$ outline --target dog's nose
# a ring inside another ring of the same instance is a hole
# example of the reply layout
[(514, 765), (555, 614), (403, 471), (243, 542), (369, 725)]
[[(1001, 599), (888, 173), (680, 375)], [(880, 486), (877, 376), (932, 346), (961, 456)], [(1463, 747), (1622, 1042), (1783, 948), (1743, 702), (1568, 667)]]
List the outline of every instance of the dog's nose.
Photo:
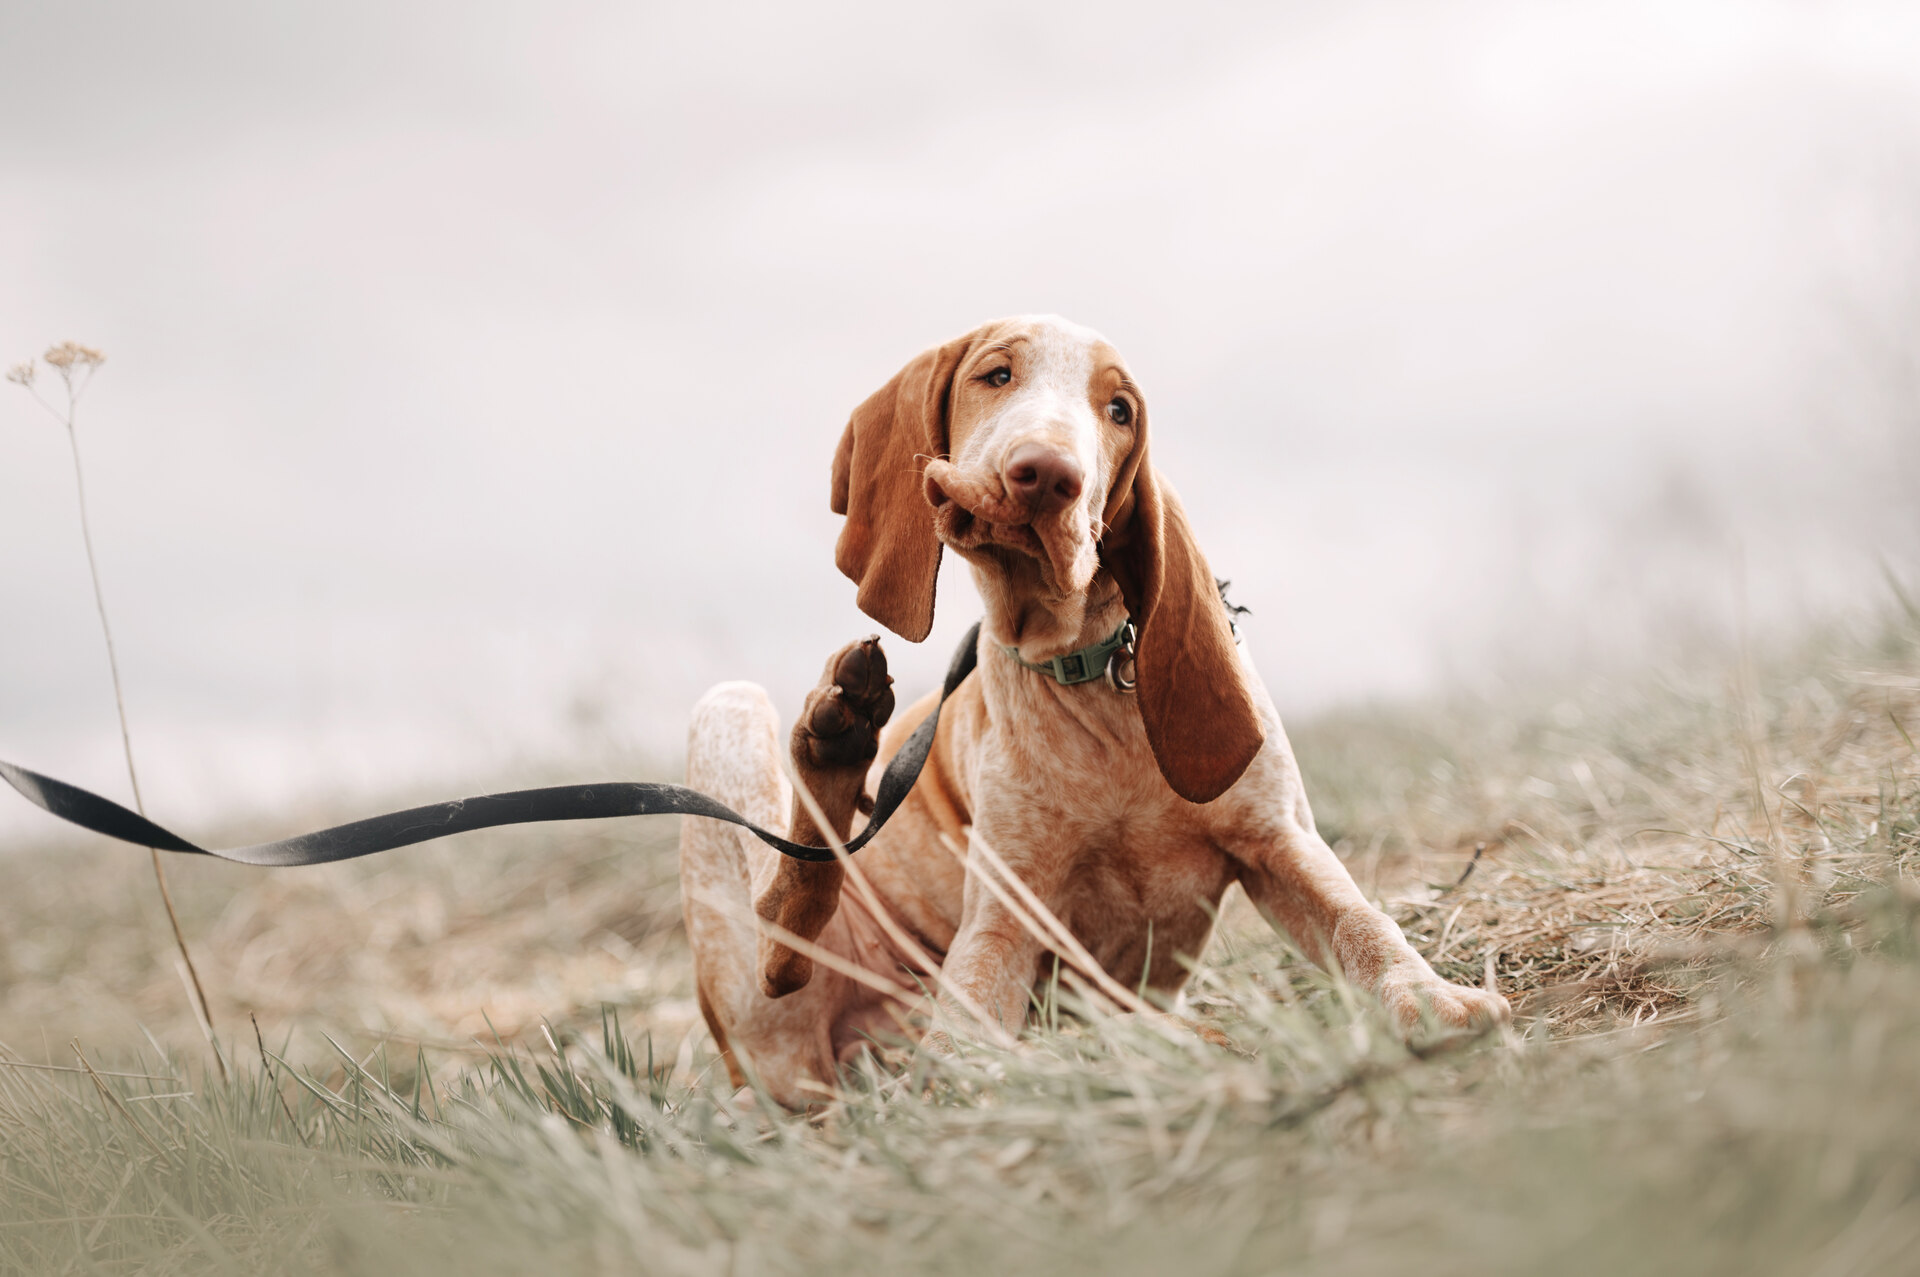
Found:
[(1058, 512), (1076, 499), (1082, 490), (1084, 474), (1077, 460), (1064, 451), (1035, 442), (1016, 447), (1006, 460), (1003, 475), (1008, 493), (1015, 500), (1025, 503), (1035, 516)]

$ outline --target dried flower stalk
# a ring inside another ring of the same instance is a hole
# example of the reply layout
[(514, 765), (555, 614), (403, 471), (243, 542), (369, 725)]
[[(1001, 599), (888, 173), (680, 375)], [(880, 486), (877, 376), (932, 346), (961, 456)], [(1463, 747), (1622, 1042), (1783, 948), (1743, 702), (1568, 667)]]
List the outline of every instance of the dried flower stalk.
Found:
[[(95, 600), (107, 654), (127, 770), (137, 812), (146, 815), (137, 775), (117, 658), (91, 535), (83, 470), (75, 425), (78, 404), (98, 367), (106, 361), (103, 352), (68, 340), (48, 348), (41, 359), (59, 375), (66, 396), (64, 413), (35, 389), (38, 368), (32, 359), (9, 367), (6, 380), (24, 387), (66, 430), (72, 456), (81, 529)], [(228, 1074), (213, 1028), (209, 1003), (181, 927), (158, 849), (149, 848), (156, 881), (190, 985), (196, 1014), (207, 1036), (223, 1082)]]

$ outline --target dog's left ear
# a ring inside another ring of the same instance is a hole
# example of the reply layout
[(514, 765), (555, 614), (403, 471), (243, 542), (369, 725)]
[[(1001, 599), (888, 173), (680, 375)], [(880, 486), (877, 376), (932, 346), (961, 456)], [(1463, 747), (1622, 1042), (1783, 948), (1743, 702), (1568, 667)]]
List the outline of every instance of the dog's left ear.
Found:
[(927, 460), (947, 455), (950, 405), (955, 372), (984, 328), (921, 353), (854, 411), (839, 442), (832, 464), (831, 509), (847, 517), (836, 544), (836, 565), (858, 586), (857, 603), (870, 617), (911, 642), (924, 641), (931, 629), (942, 548), (934, 533), (934, 513), (925, 494), (923, 473)]
[(1147, 461), (1143, 418), (1135, 447), (1119, 474), (1106, 510), (1108, 533), (1102, 543), (1102, 559), (1117, 581), (1137, 626), (1136, 693), (1149, 743), (1163, 777), (1177, 794), (1194, 803), (1208, 803), (1227, 791), (1242, 775), (1264, 743), (1265, 731), (1246, 680), (1218, 585), (1195, 541), (1178, 498)]

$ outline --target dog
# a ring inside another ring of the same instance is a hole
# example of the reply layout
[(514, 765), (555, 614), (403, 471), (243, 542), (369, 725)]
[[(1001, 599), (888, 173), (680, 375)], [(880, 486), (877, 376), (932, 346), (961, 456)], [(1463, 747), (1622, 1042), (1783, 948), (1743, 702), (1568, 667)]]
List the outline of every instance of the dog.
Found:
[[(831, 507), (845, 517), (835, 554), (866, 615), (910, 642), (929, 635), (943, 549), (967, 560), (985, 605), (976, 669), (945, 704), (927, 764), (903, 806), (849, 868), (782, 857), (733, 825), (689, 816), (682, 830), (680, 869), (699, 1005), (736, 1086), (752, 1075), (778, 1103), (796, 1108), (830, 1095), (840, 1066), (910, 1023), (897, 989), (921, 987), (938, 962), (944, 1010), (1017, 1034), (1051, 958), (1008, 890), (991, 891), (960, 849), (984, 841), (1119, 986), (1176, 995), (1210, 935), (1218, 902), (1233, 883), (1312, 960), (1377, 996), (1405, 1036), (1476, 1030), (1510, 1018), (1498, 994), (1445, 982), (1361, 892), (1316, 829), (1301, 778), (1272, 702), (1236, 639), (1230, 614), (1175, 493), (1151, 463), (1147, 401), (1117, 350), (1097, 333), (1052, 315), (997, 320), (921, 353), (852, 413), (831, 463)], [(693, 709), (687, 781), (796, 841), (818, 846), (850, 836), (873, 778), (937, 702), (931, 694), (898, 716), (880, 642), (869, 637), (833, 653), (784, 745), (809, 801), (786, 779), (778, 717), (762, 688), (738, 681), (715, 686)], [(951, 1049), (945, 1030), (931, 1029), (929, 1046)], [(1104, 656), (1112, 677), (1086, 677)]]

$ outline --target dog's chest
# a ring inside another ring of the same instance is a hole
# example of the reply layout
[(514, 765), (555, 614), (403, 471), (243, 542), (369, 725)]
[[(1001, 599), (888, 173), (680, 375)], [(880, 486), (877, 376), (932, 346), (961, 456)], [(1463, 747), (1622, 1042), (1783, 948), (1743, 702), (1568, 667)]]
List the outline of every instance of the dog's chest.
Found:
[(1186, 976), (1179, 956), (1197, 957), (1211, 931), (1213, 911), (1236, 873), (1193, 806), (1175, 797), (1159, 774), (1137, 724), (1120, 723), (1113, 731), (1088, 731), (1077, 723), (1044, 739), (1029, 738), (986, 752), (996, 763), (982, 768), (975, 793), (975, 826), (1027, 881), (1041, 887), (1065, 923), (1114, 976), (1132, 985), (1145, 973), (1154, 988), (1176, 988)]
[(1188, 969), (1180, 957), (1197, 959), (1210, 934), (1217, 905), (1235, 876), (1231, 864), (1216, 848), (1199, 839), (1163, 830), (1126, 830), (1104, 847), (1085, 849), (1069, 869), (1058, 895), (1061, 918), (1108, 972), (1130, 986), (1139, 983), (1144, 970), (1152, 987), (1172, 989), (1183, 983)]

